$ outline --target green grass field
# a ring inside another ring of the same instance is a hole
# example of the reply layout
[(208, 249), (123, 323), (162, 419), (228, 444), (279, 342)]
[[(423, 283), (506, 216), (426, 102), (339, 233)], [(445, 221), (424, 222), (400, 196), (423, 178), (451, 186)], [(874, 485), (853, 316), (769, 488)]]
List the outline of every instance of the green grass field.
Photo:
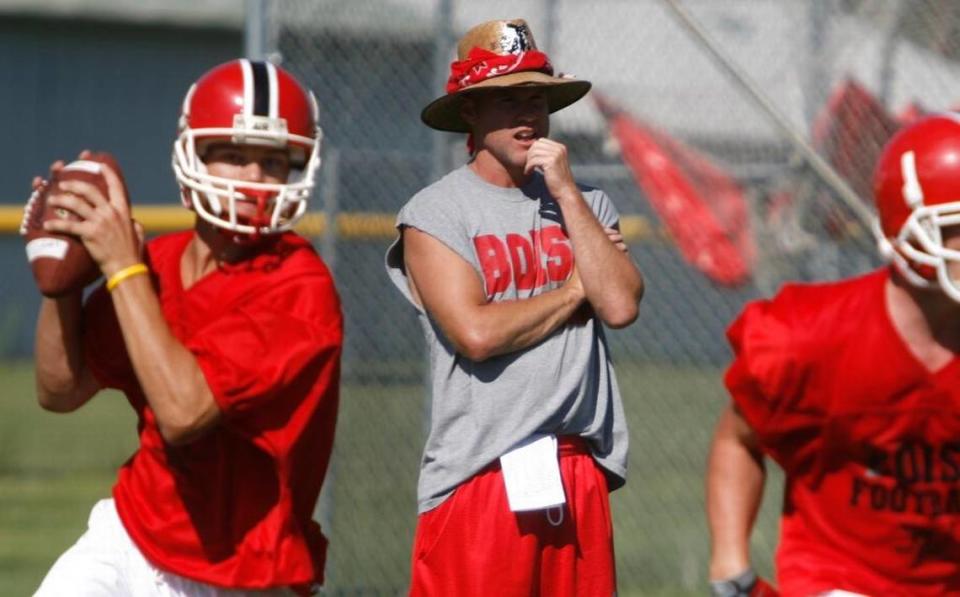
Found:
[(0, 376), (4, 389), (0, 403), (0, 586), (4, 595), (17, 596), (31, 594), (57, 556), (77, 539), (84, 529), (89, 510), (97, 499), (109, 496), (115, 471), (135, 446), (134, 417), (121, 394), (105, 394), (73, 415), (58, 415), (42, 411), (34, 402), (31, 366), (0, 363)]
[[(666, 596), (703, 595), (706, 581), (707, 539), (702, 503), (702, 477), (707, 445), (716, 413), (724, 400), (717, 370), (620, 363), (618, 373), (631, 428), (630, 472), (627, 486), (612, 495), (620, 595)], [(82, 534), (93, 502), (109, 495), (116, 469), (135, 448), (134, 419), (122, 395), (105, 392), (75, 414), (59, 415), (44, 412), (34, 403), (31, 365), (0, 362), (0, 377), (5, 389), (0, 405), (0, 590), (4, 596), (30, 595), (56, 557)], [(331, 542), (328, 561), (328, 594), (372, 595), (404, 593), (415, 515), (415, 483), (424, 430), (422, 389), (417, 386), (344, 386), (333, 464), (317, 513)], [(769, 574), (775, 531), (779, 478), (775, 475), (753, 540), (757, 568)]]

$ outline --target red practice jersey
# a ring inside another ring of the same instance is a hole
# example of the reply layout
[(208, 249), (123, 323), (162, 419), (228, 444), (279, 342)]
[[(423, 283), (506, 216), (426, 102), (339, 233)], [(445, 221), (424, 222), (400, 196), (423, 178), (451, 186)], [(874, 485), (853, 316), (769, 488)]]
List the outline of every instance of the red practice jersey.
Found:
[(956, 358), (937, 372), (930, 372), (914, 357), (895, 330), (886, 310), (884, 286), (890, 274), (884, 269), (859, 278), (830, 284), (786, 286), (773, 300), (750, 303), (727, 332), (736, 357), (724, 380), (737, 407), (757, 434), (763, 449), (783, 467), (787, 478), (777, 561), (778, 579), (783, 595), (813, 595), (832, 588), (872, 595), (941, 595), (960, 592), (960, 365)]
[(270, 250), (243, 264), (222, 267), (185, 290), (181, 283), (180, 260), (193, 231), (162, 236), (147, 244), (147, 258), (164, 316), (176, 338), (195, 356), (223, 415), (218, 425), (191, 444), (177, 447), (165, 444), (128, 357), (108, 292), (99, 287), (85, 305), (85, 361), (103, 386), (123, 390), (138, 416), (139, 450), (122, 466), (113, 492), (118, 512), (129, 535), (148, 559), (162, 569), (209, 584), (235, 588), (303, 586), (322, 581), (326, 541), (312, 515), (331, 453), (338, 402), (342, 325), (339, 300), (327, 268), (305, 240), (291, 233), (283, 234)]

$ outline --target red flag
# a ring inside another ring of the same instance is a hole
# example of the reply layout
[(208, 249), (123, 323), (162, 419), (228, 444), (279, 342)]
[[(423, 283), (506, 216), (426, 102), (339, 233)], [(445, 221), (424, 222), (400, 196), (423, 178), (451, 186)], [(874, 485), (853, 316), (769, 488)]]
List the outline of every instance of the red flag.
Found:
[(592, 95), (620, 147), (622, 158), (660, 218), (676, 242), (685, 260), (717, 283), (728, 285), (740, 284), (749, 278), (757, 250), (750, 230), (748, 209), (743, 190), (733, 178), (704, 155), (625, 113), (594, 91)]
[(812, 138), (815, 147), (863, 200), (872, 204), (872, 171), (883, 146), (900, 125), (868, 90), (852, 79), (847, 79), (832, 93), (827, 103), (815, 119), (812, 132)]

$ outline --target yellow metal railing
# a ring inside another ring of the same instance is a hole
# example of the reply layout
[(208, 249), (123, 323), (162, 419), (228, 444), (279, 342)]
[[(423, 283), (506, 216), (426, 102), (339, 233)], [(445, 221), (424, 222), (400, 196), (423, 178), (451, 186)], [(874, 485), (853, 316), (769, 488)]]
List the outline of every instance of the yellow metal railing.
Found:
[[(396, 235), (394, 214), (371, 212), (344, 212), (336, 215), (335, 219), (337, 238), (356, 240), (389, 239)], [(195, 216), (192, 212), (179, 206), (142, 205), (134, 207), (133, 216), (142, 223), (148, 233), (152, 234), (187, 229), (193, 226)], [(654, 228), (649, 219), (643, 216), (622, 216), (621, 221), (621, 231), (627, 242), (664, 240), (666, 236), (662, 230)], [(303, 217), (296, 227), (297, 232), (307, 237), (323, 237), (328, 231), (327, 217), (321, 212), (310, 212)], [(0, 207), (0, 234), (16, 234), (22, 218), (22, 207), (6, 205)]]

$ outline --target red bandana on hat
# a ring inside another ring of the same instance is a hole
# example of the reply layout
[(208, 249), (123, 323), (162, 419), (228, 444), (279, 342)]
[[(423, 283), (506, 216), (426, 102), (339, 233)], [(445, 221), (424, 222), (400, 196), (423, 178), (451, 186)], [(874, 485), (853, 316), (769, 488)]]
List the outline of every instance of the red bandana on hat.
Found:
[(530, 50), (522, 51), (516, 54), (499, 54), (480, 48), (472, 48), (465, 60), (455, 61), (451, 64), (451, 71), (446, 88), (447, 93), (453, 93), (487, 79), (515, 72), (538, 71), (553, 76), (553, 69), (546, 54), (536, 50)]

